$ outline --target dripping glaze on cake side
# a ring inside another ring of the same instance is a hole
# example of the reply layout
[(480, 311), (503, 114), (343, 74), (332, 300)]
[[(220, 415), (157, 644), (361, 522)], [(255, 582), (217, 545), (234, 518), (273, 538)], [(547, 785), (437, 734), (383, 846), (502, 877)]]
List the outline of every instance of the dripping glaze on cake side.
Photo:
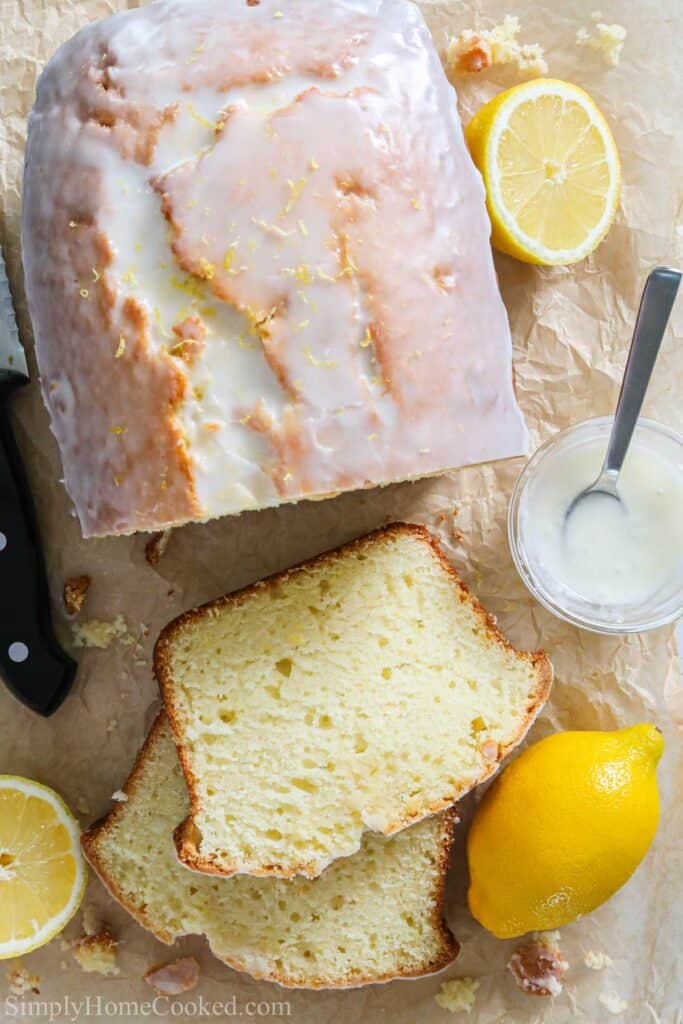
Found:
[(510, 333), (493, 268), (483, 186), (464, 145), (454, 91), (446, 79), (420, 12), (406, 0), (265, 0), (253, 7), (240, 0), (160, 0), (89, 25), (59, 50), (42, 75), (30, 124), (24, 183), (23, 257), (42, 386), (63, 461), (65, 481), (86, 536), (132, 533), (437, 473), (449, 468), (522, 454), (528, 439), (513, 387)]

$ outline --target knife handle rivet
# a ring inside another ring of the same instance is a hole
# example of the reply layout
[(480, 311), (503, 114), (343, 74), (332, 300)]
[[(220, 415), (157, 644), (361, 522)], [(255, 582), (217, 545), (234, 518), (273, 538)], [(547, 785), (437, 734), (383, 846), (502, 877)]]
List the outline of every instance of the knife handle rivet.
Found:
[(22, 642), (13, 642), (8, 649), (8, 653), (10, 660), (17, 664), (23, 662), (28, 658), (29, 652), (28, 646)]
[(4, 550), (7, 545), (7, 539), (4, 533), (0, 532), (0, 552)]

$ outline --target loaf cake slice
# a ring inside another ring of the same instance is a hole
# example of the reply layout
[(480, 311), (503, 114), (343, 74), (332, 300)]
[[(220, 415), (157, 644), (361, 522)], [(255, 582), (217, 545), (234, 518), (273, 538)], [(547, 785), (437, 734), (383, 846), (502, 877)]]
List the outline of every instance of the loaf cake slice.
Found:
[(515, 652), (457, 575), (424, 527), (396, 524), (180, 617), (163, 630), (155, 648), (155, 667), (190, 792), (190, 813), (175, 833), (180, 858), (187, 866), (205, 873), (317, 877), (334, 859), (356, 853), (366, 830), (390, 835), (449, 805), (494, 772), (504, 755), (521, 740), (547, 696), (553, 669), (544, 653)]
[(172, 837), (174, 825), (187, 809), (187, 793), (167, 719), (161, 714), (155, 723), (124, 788), (125, 799), (116, 803), (108, 815), (85, 833), (82, 842), (85, 855), (113, 896), (144, 926), (165, 944), (184, 934), (205, 933), (214, 954), (233, 967), (257, 977), (296, 987), (341, 987), (425, 974), (441, 969), (457, 957), (458, 945), (442, 919), (443, 890), (455, 816), (449, 811), (421, 823), (391, 839), (367, 835), (357, 855), (337, 862), (315, 881), (198, 876), (186, 870), (177, 859)]

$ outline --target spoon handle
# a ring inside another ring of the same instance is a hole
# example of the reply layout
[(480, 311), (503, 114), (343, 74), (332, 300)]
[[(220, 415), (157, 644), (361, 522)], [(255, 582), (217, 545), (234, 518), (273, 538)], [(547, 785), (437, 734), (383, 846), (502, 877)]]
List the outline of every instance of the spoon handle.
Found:
[(642, 297), (620, 392), (602, 473), (615, 478), (622, 467), (643, 402), (681, 279), (681, 271), (659, 266), (648, 275)]

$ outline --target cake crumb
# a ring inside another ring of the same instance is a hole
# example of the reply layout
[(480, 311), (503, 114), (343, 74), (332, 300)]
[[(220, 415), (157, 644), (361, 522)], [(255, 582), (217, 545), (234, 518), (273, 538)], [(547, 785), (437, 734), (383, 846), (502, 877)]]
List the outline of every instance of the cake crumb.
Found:
[(93, 935), (87, 935), (76, 941), (73, 947), (73, 954), (82, 969), (88, 973), (95, 973), (107, 976), (117, 976), (120, 972), (117, 963), (118, 942), (107, 928)]
[(187, 956), (172, 962), (151, 968), (144, 976), (144, 979), (154, 990), (158, 995), (176, 996), (194, 989), (198, 982), (200, 974), (200, 965), (194, 956)]
[(75, 577), (71, 577), (65, 581), (63, 592), (63, 600), (66, 611), (69, 616), (75, 616), (81, 610), (92, 581), (90, 576), (85, 575)]
[(90, 814), (90, 807), (86, 798), (81, 794), (76, 801), (76, 809), (79, 814), (86, 815)]
[(561, 936), (559, 930), (552, 930), (548, 931), (535, 932), (532, 937), (537, 940), (547, 947), (551, 947), (558, 946), (561, 940)]
[(599, 1001), (607, 1010), (611, 1014), (618, 1015), (624, 1012), (628, 1007), (628, 1002), (623, 999), (614, 991), (603, 992), (599, 996)]
[(107, 724), (106, 728), (106, 732), (109, 734), (115, 731), (118, 727), (118, 719), (111, 719)]
[[(89, 905), (83, 910), (82, 925), (85, 936), (89, 937), (97, 934), (103, 930), (98, 912), (93, 905)], [(72, 944), (70, 942), (66, 948), (71, 948)]]
[(517, 38), (521, 30), (519, 18), (512, 15), (506, 15), (502, 22), (489, 29), (474, 30), (466, 28), (457, 36), (450, 39), (447, 45), (446, 56), (447, 64), (452, 71), (463, 74), (480, 72), (490, 67), (511, 64), (515, 66), (520, 73), (541, 76), (549, 72), (543, 49), (539, 44), (521, 44)]
[(576, 35), (576, 41), (577, 45), (591, 49), (600, 55), (607, 65), (611, 67), (617, 67), (620, 62), (621, 54), (627, 35), (626, 29), (620, 24), (607, 24), (599, 21), (591, 32), (584, 28), (579, 28)]
[(495, 761), (499, 756), (499, 747), (497, 742), (491, 739), (487, 740), (480, 746), (479, 751), (484, 759), (487, 761)]
[(518, 947), (513, 953), (507, 965), (521, 991), (531, 995), (556, 997), (562, 993), (562, 979), (569, 966), (560, 949), (558, 943), (560, 937), (558, 932), (543, 932), (536, 934), (532, 940)]
[(115, 640), (128, 638), (128, 629), (124, 617), (120, 614), (111, 622), (95, 619), (91, 619), (79, 625), (74, 625), (72, 629), (75, 647), (90, 647), (100, 649), (107, 649)]
[(471, 977), (464, 977), (442, 982), (440, 990), (434, 998), (438, 1006), (452, 1013), (464, 1012), (470, 1013), (474, 1005), (477, 990), (480, 984), (479, 980)]
[(154, 533), (145, 546), (144, 552), (146, 561), (153, 567), (157, 565), (164, 554), (166, 550), (173, 531), (172, 529), (168, 529)]
[(31, 972), (20, 963), (15, 961), (14, 965), (8, 969), (7, 976), (10, 994), (17, 996), (22, 996), (30, 992), (36, 995), (40, 994), (40, 976)]
[(601, 951), (587, 950), (584, 955), (584, 962), (586, 966), (593, 970), (599, 971), (604, 969), (613, 965), (613, 961), (609, 955)]

